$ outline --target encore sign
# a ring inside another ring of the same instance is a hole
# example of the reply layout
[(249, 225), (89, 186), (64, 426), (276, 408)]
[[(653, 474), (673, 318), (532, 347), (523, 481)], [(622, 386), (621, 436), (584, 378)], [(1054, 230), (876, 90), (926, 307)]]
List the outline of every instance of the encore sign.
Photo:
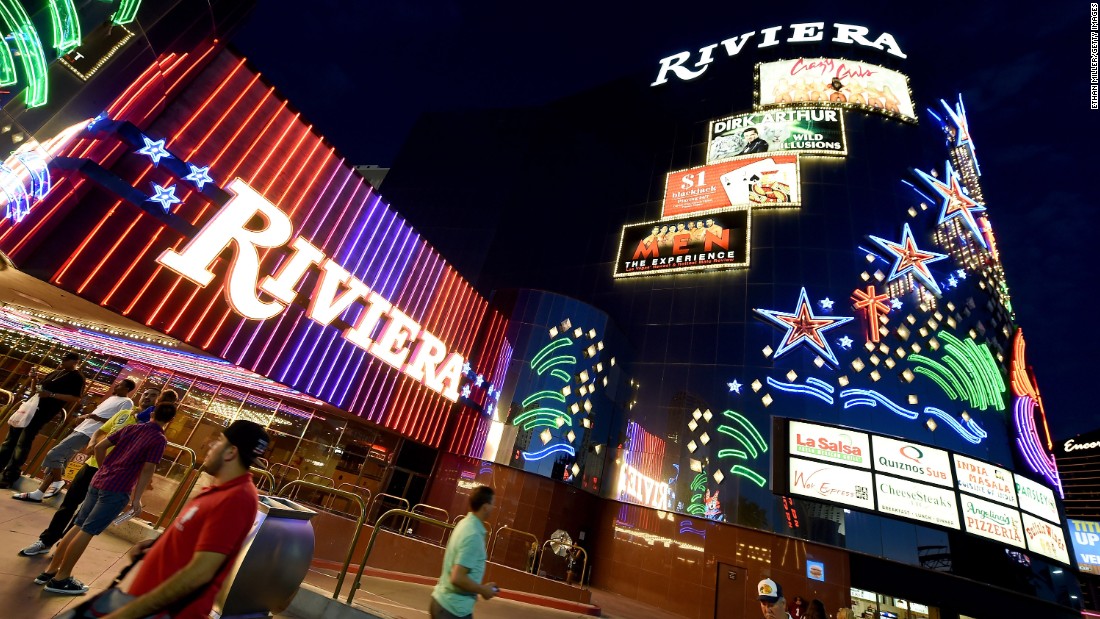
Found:
[[(323, 326), (329, 325), (357, 301), (366, 305), (355, 325), (343, 331), (345, 339), (452, 401), (456, 401), (464, 358), (456, 352), (449, 353), (444, 343), (301, 236), (293, 238), (293, 225), (288, 216), (238, 177), (226, 187), (233, 196), (181, 251), (168, 249), (156, 259), (159, 263), (203, 287), (208, 286), (215, 276), (209, 267), (230, 244), (235, 244), (235, 256), (229, 268), (226, 296), (232, 309), (245, 318), (262, 321), (281, 314), (298, 296), (297, 287), (312, 267), (318, 266), (322, 274), (309, 296), (308, 317)], [(277, 274), (260, 277), (258, 248), (284, 248), (288, 243), (292, 252)], [(246, 225), (258, 215), (267, 224), (257, 230)], [(265, 301), (258, 296), (259, 290), (273, 297), (274, 301)], [(384, 323), (376, 340), (370, 337)]]

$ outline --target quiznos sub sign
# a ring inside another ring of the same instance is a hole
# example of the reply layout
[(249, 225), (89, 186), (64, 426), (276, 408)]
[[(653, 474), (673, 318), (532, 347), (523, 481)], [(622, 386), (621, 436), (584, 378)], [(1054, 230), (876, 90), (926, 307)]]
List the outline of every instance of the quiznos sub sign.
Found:
[(823, 22), (791, 24), (785, 31), (785, 26), (776, 26), (746, 33), (699, 48), (697, 56), (692, 51), (683, 51), (660, 60), (657, 77), (651, 86), (657, 86), (667, 83), (671, 77), (686, 81), (700, 77), (715, 59), (723, 54), (727, 57), (737, 56), (750, 42), (755, 42), (757, 49), (775, 46), (781, 42), (796, 43), (822, 42), (827, 33), (831, 42), (879, 49), (902, 59), (906, 57), (892, 35), (884, 32), (872, 40), (873, 35), (869, 29), (863, 26), (835, 23), (830, 28)]
[[(233, 196), (182, 250), (168, 249), (156, 259), (159, 263), (202, 287), (209, 285), (214, 277), (211, 267), (220, 254), (232, 244), (236, 252), (228, 270), (225, 293), (234, 312), (248, 319), (262, 321), (281, 314), (301, 292), (309, 296), (308, 317), (323, 326), (330, 325), (356, 302), (364, 306), (355, 324), (343, 331), (343, 337), (393, 367), (452, 401), (457, 401), (464, 356), (456, 352), (449, 352), (445, 343), (352, 274), (304, 237), (293, 237), (293, 224), (286, 214), (238, 178), (229, 183), (227, 189)], [(290, 247), (291, 253), (276, 274), (260, 274), (260, 248), (269, 249)], [(321, 274), (312, 290), (302, 291), (298, 289), (312, 268), (320, 269)], [(264, 221), (262, 227), (248, 225), (258, 216)], [(271, 300), (262, 299), (259, 294), (262, 290)]]

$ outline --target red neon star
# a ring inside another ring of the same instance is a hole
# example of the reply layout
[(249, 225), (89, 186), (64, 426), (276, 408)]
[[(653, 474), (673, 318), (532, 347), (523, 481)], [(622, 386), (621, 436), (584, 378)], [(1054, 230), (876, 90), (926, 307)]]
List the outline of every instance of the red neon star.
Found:
[(879, 342), (878, 320), (879, 316), (884, 315), (891, 310), (884, 302), (890, 296), (885, 294), (876, 294), (874, 286), (868, 286), (866, 292), (857, 288), (851, 297), (854, 303), (854, 308), (858, 310), (863, 310), (866, 312), (869, 324), (869, 333), (871, 341), (875, 342)]
[(789, 332), (782, 347), (786, 348), (794, 345), (803, 339), (809, 340), (818, 347), (824, 348), (825, 342), (819, 330), (830, 325), (836, 321), (830, 318), (817, 318), (812, 316), (808, 304), (801, 304), (797, 310), (797, 314), (789, 316), (777, 315), (777, 319), (789, 326)]
[(900, 243), (873, 236), (869, 236), (873, 241), (885, 250), (894, 255), (895, 262), (888, 280), (893, 280), (910, 272), (929, 289), (936, 295), (940, 295), (941, 291), (926, 263), (933, 262), (944, 259), (947, 255), (919, 249), (916, 244), (911, 230), (907, 222), (903, 227), (903, 235)]

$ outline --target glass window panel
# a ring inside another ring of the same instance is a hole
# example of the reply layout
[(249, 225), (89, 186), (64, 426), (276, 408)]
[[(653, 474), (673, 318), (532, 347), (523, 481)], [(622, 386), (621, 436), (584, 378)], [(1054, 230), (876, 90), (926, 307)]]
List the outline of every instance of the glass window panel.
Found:
[(278, 409), (270, 422), (270, 428), (288, 436), (301, 437), (303, 434), (307, 424), (312, 416), (312, 412), (308, 410), (296, 408), (283, 403)]
[(254, 394), (248, 394), (243, 404), (237, 414), (236, 419), (251, 421), (260, 425), (266, 428), (279, 405), (278, 401), (267, 398)]
[(237, 418), (243, 404), (246, 393), (223, 387), (215, 394), (206, 410), (206, 416), (210, 418), (212, 423), (216, 422), (225, 427)]

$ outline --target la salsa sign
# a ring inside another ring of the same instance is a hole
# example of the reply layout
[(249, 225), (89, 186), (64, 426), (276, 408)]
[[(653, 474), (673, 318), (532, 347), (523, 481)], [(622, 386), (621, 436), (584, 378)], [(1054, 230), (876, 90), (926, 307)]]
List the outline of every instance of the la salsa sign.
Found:
[[(229, 267), (225, 291), (229, 304), (236, 313), (248, 319), (263, 321), (281, 314), (299, 295), (298, 287), (311, 269), (318, 268), (321, 274), (309, 295), (308, 317), (322, 326), (328, 326), (357, 302), (365, 306), (355, 324), (343, 331), (343, 337), (384, 362), (452, 401), (457, 401), (464, 356), (448, 350), (446, 344), (303, 237), (293, 237), (293, 224), (288, 216), (238, 177), (226, 187), (233, 196), (182, 250), (168, 249), (156, 259), (159, 263), (202, 287), (208, 286), (214, 277), (211, 267), (220, 254), (233, 243), (236, 252)], [(271, 249), (289, 247), (292, 252), (276, 274), (261, 277), (259, 248)], [(247, 225), (258, 216), (265, 222), (261, 228)], [(271, 300), (260, 298), (260, 291), (270, 296)]]

